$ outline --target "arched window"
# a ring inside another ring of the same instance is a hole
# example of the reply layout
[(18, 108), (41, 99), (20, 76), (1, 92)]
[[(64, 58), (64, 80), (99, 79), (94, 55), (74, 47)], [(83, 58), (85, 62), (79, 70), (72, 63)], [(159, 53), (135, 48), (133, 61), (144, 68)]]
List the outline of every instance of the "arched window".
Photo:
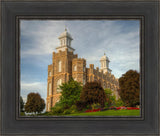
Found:
[(86, 68), (84, 67), (83, 67), (83, 71), (84, 73)]
[(84, 77), (83, 79), (83, 85), (85, 85), (85, 82), (86, 84)]
[(77, 67), (78, 66), (74, 65), (74, 71), (77, 71)]
[(57, 82), (57, 91), (58, 93), (62, 91), (61, 90), (59, 87), (62, 83), (62, 79), (59, 79)]
[(51, 71), (49, 71), (49, 76), (51, 76)]
[(62, 62), (60, 60), (58, 63), (58, 72), (61, 72), (61, 68)]
[(49, 83), (48, 87), (49, 85), (49, 94), (50, 96), (52, 91), (51, 87), (51, 83)]

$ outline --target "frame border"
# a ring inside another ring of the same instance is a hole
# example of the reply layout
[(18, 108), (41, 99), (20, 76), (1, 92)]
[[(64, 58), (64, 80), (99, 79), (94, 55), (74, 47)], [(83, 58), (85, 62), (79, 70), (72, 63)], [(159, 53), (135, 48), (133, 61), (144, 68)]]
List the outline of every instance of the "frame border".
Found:
[[(23, 7), (26, 9), (29, 4), (33, 6), (30, 8), (36, 7), (36, 13), (34, 9), (35, 16), (40, 14), (40, 10), (37, 6), (41, 5), (44, 1), (34, 3), (33, 1), (25, 1), (26, 4), (23, 3), (24, 1), (13, 2), (9, 0), (9, 1), (2, 2), (2, 17), (2, 41), (0, 52), (1, 50), (1, 74), (2, 72), (1, 78), (2, 82), (1, 91), (1, 119), (2, 123), (1, 130), (2, 135), (64, 135), (98, 135), (146, 135), (159, 135), (159, 119), (160, 106), (158, 98), (159, 94), (159, 73), (160, 67), (157, 65), (160, 63), (159, 58), (159, 45), (160, 39), (158, 39), (159, 34), (158, 30), (159, 28), (159, 20), (158, 16), (159, 6), (159, 1), (141, 0), (142, 1), (133, 0), (128, 2), (127, 0), (122, 1), (120, 0), (114, 1), (109, 0), (109, 1), (98, 2), (93, 0), (95, 2), (88, 4), (90, 3), (82, 1), (82, 2), (79, 1), (79, 7), (85, 4), (84, 11), (80, 14), (93, 14), (95, 13), (100, 14), (103, 12), (93, 12), (91, 8), (88, 9), (89, 13), (85, 8), (87, 5), (91, 5), (103, 3), (102, 10), (98, 9), (98, 11), (102, 11), (107, 3), (112, 3), (111, 6), (115, 5), (119, 2), (121, 4), (117, 7), (125, 7), (123, 11), (126, 11), (126, 5), (132, 6), (128, 8), (128, 11), (132, 11), (134, 6), (137, 4), (136, 10), (139, 7), (143, 7), (139, 14), (144, 15), (145, 17), (145, 28), (144, 26), (145, 34), (145, 39), (144, 41), (146, 45), (145, 50), (149, 47), (149, 44), (154, 45), (154, 49), (149, 50), (153, 53), (151, 57), (155, 59), (153, 62), (148, 64), (149, 60), (146, 60), (149, 51), (145, 52), (144, 56), (145, 60), (145, 66), (149, 66), (149, 64), (154, 64), (154, 70), (152, 76), (148, 74), (149, 70), (147, 69), (144, 74), (148, 78), (144, 81), (148, 83), (149, 78), (153, 79), (156, 83), (154, 85), (152, 80), (151, 82), (154, 86), (153, 94), (150, 95), (152, 101), (145, 99), (145, 104), (150, 105), (156, 104), (154, 106), (145, 108), (145, 120), (134, 121), (117, 121), (122, 124), (119, 126), (115, 125), (116, 121), (89, 120), (90, 121), (81, 120), (83, 121), (77, 120), (76, 122), (69, 120), (64, 121), (60, 120), (48, 121), (34, 120), (36, 121), (28, 120), (24, 121), (20, 120), (15, 120), (17, 115), (8, 112), (15, 111), (14, 105), (8, 109), (4, 107), (6, 103), (7, 104), (14, 101), (14, 95), (12, 96), (5, 92), (9, 88), (14, 85), (5, 86), (7, 81), (13, 81), (14, 72), (13, 74), (6, 65), (14, 59), (9, 58), (5, 58), (4, 50), (9, 49), (8, 52), (10, 56), (14, 54), (15, 49), (11, 45), (16, 43), (9, 43), (10, 41), (14, 41), (15, 36), (10, 34), (7, 30), (14, 30), (15, 24), (10, 22), (10, 24), (6, 29), (6, 22), (8, 18), (14, 20), (13, 16), (18, 15), (16, 14), (22, 15), (25, 13)], [(59, 6), (65, 4), (72, 3), (77, 6), (76, 2), (65, 2), (60, 0), (60, 2), (54, 2), (57, 7), (55, 5), (53, 11)], [(58, 9), (54, 14), (61, 15), (65, 10), (69, 11), (63, 15), (66, 15), (72, 13), (66, 7), (61, 13)], [(150, 18), (153, 26), (149, 26), (155, 30), (150, 32), (154, 35), (149, 35), (148, 30), (149, 25), (148, 22)], [(6, 69), (11, 74), (6, 82)], [(46, 13), (50, 14), (51, 8), (47, 12), (41, 11), (41, 15), (45, 15)], [(9, 95), (11, 99), (8, 103), (6, 100), (6, 96)], [(79, 13), (80, 9), (74, 9), (77, 11), (76, 14), (80, 15)], [(148, 89), (152, 89), (151, 85), (147, 85)], [(45, 7), (47, 2), (52, 2), (47, 0), (43, 6)], [(20, 4), (22, 7), (17, 7), (16, 3)], [(45, 123), (45, 127), (42, 129), (43, 124), (40, 123)], [(153, 109), (153, 112), (148, 111), (149, 109)], [(27, 14), (31, 15), (30, 10)], [(11, 50), (7, 47), (11, 46)], [(148, 96), (148, 92), (144, 92)], [(55, 125), (56, 123), (56, 127), (50, 127)], [(110, 11), (110, 8), (105, 10)], [(108, 125), (110, 123), (112, 127)], [(149, 36), (151, 37), (146, 40)], [(12, 34), (14, 33), (11, 31)], [(91, 2), (91, 0), (88, 1)], [(155, 41), (152, 40), (155, 39)]]

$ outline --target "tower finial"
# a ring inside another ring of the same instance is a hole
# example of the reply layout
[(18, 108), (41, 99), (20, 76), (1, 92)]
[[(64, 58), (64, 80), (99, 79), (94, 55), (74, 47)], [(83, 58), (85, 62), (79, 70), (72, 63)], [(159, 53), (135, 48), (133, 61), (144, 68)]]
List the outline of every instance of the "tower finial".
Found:
[(65, 31), (67, 31), (67, 28), (65, 24)]

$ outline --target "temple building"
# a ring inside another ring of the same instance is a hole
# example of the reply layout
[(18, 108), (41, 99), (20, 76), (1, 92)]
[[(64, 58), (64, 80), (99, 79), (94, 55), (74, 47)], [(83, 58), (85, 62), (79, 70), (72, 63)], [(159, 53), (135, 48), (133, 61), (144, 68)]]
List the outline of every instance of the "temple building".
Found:
[(50, 111), (50, 108), (54, 106), (57, 101), (58, 103), (61, 93), (62, 90), (59, 89), (59, 85), (68, 81), (71, 77), (75, 80), (82, 83), (84, 86), (86, 82), (99, 81), (104, 89), (106, 88), (110, 88), (113, 92), (114, 95), (115, 93), (116, 99), (120, 98), (117, 91), (119, 87), (118, 79), (112, 74), (111, 75), (111, 70), (109, 67), (109, 58), (108, 58), (105, 53), (100, 59), (101, 66), (100, 69), (98, 67), (94, 68), (94, 64), (90, 64), (88, 69), (86, 66), (86, 60), (83, 58), (78, 58), (78, 54), (74, 54), (75, 49), (71, 47), (71, 43), (73, 39), (71, 35), (68, 32), (66, 28), (65, 30), (59, 37), (60, 42), (60, 46), (56, 48), (57, 52), (53, 52), (52, 63), (53, 64), (48, 65), (48, 75), (47, 92), (46, 107), (46, 111)]

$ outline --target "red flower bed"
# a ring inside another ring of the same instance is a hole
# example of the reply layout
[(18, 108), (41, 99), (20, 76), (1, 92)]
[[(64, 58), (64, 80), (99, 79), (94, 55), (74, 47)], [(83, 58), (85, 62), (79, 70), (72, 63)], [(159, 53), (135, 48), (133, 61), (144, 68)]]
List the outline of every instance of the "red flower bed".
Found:
[(139, 110), (139, 108), (133, 107), (127, 107), (121, 106), (123, 107), (116, 107), (117, 110), (123, 109), (132, 110)]
[(133, 107), (127, 107), (127, 110), (139, 110), (139, 108)]
[(99, 109), (95, 109), (91, 110), (90, 109), (85, 111), (86, 112), (96, 112), (101, 110), (100, 107)]
[(122, 107), (116, 107), (117, 110), (124, 109), (128, 109), (124, 106), (120, 106)]

